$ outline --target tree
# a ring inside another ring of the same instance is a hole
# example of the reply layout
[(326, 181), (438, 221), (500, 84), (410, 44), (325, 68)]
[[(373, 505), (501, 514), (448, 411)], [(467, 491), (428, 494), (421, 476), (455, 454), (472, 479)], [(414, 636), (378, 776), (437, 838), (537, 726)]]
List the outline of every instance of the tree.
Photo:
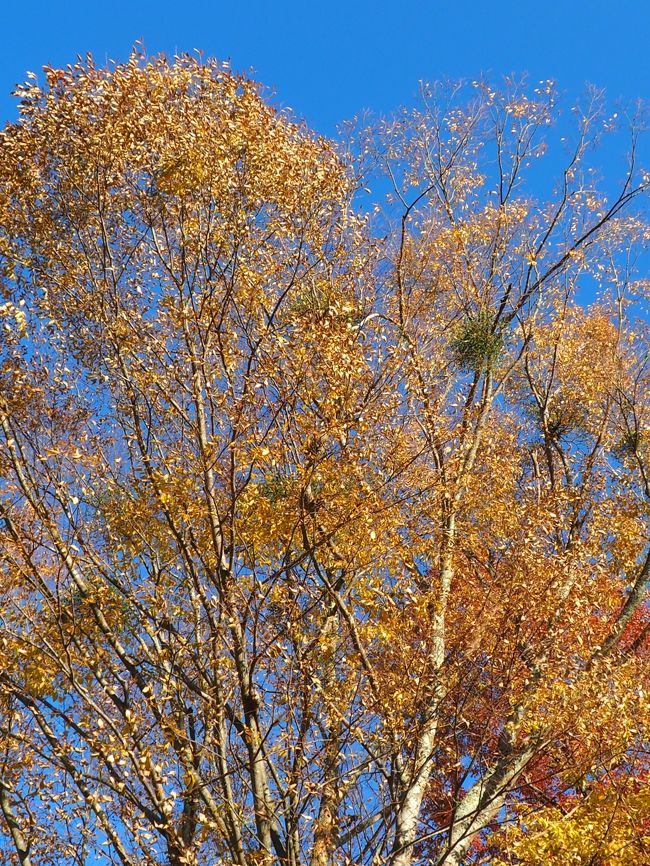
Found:
[[(158, 864), (436, 864), (541, 862), (540, 834), (572, 826), (574, 862), (596, 862), (577, 839), (589, 821), (602, 828), (608, 807), (620, 805), (600, 858), (612, 866), (648, 856), (625, 814), (647, 814), (648, 534), (650, 408), (645, 284), (634, 271), (649, 230), (632, 208), (649, 183), (635, 165), (635, 139), (621, 190), (607, 201), (587, 160), (608, 121), (595, 97), (577, 113), (577, 132), (557, 189), (548, 201), (532, 197), (545, 139), (557, 114), (553, 87), (424, 91), (422, 108), (354, 136), (355, 160), (268, 105), (258, 86), (211, 61), (134, 57), (101, 70), (88, 60), (21, 87), (20, 117), (0, 138), (0, 263), (1, 273), (0, 476), (1, 558), (0, 801), (6, 862)], [(391, 187), (389, 208), (373, 221), (355, 205), (356, 188), (377, 174)], [(590, 307), (577, 303), (583, 285), (598, 293)]]

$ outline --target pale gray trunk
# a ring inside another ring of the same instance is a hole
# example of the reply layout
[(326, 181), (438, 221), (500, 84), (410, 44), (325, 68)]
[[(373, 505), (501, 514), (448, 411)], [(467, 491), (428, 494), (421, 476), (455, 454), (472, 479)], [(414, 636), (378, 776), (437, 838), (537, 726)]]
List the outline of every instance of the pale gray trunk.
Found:
[(314, 836), (310, 865), (315, 866), (330, 866), (333, 860), (333, 854), (335, 847), (339, 808), (339, 779), (340, 721), (334, 718), (328, 705), (328, 697), (336, 679), (336, 666), (335, 662), (336, 644), (340, 629), (338, 612), (335, 608), (328, 616), (321, 632), (322, 649), (324, 656), (323, 685), (324, 703), (323, 709), (326, 734), (326, 740), (323, 757), (323, 780), (320, 796), (319, 811), (314, 830)]
[(32, 866), (32, 862), (29, 853), (29, 845), (23, 834), (18, 820), (11, 803), (8, 791), (3, 781), (0, 778), (0, 807), (11, 835), (14, 846), (21, 866)]
[(447, 849), (436, 866), (461, 866), (467, 852), (478, 833), (487, 827), (504, 805), (506, 797), (517, 778), (533, 755), (536, 749), (532, 748), (523, 752), (502, 758), (487, 774), (470, 788), (457, 806), (450, 829)]
[(391, 866), (409, 866), (413, 856), (413, 850), (422, 802), (430, 774), (438, 723), (437, 704), (432, 710), (431, 717), (426, 720), (417, 743), (416, 751), (408, 782), (404, 778), (406, 769), (402, 775), (407, 787), (396, 813), (396, 827)]
[[(396, 813), (396, 825), (392, 856), (390, 862), (391, 866), (409, 866), (412, 860), (422, 802), (430, 776), (434, 756), (438, 722), (438, 709), (446, 693), (443, 683), (438, 679), (431, 689), (424, 712), (424, 719), (412, 762), (402, 770), (399, 787), (401, 796)], [(433, 644), (430, 658), (433, 676), (437, 677), (444, 662), (445, 652), (445, 619), (447, 602), (453, 577), (453, 552), (455, 540), (455, 516), (452, 512), (447, 518), (443, 531), (443, 542), (440, 567), (440, 589), (436, 607), (433, 613), (431, 627)]]

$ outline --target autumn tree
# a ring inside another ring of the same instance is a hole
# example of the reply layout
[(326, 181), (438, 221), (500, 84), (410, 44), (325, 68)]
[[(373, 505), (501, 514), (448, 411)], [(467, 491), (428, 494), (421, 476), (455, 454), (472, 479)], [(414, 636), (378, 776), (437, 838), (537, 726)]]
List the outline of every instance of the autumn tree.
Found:
[[(648, 635), (650, 400), (643, 250), (649, 234), (640, 210), (649, 179), (636, 166), (636, 128), (620, 186), (606, 198), (590, 160), (600, 136), (615, 124), (594, 94), (574, 112), (575, 126), (539, 174), (559, 116), (553, 86), (424, 90), (420, 108), (351, 135), (351, 150), (318, 137), (271, 106), (258, 86), (212, 61), (134, 57), (101, 70), (88, 60), (20, 87), (20, 117), (0, 137), (0, 642), (0, 830), (6, 863), (293, 866), (599, 862), (612, 866), (648, 862)], [(358, 201), (359, 181), (390, 192), (370, 216)]]

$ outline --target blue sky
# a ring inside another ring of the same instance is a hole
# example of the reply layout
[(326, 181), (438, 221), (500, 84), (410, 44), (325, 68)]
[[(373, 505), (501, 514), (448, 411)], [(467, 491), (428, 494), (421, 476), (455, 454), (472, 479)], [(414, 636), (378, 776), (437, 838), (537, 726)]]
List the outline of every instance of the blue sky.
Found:
[(255, 78), (274, 88), (279, 105), (290, 106), (316, 130), (333, 135), (337, 124), (366, 108), (382, 113), (413, 102), (419, 79), (436, 80), (446, 76), (474, 78), (485, 72), (495, 79), (508, 72), (528, 72), (532, 80), (554, 78), (570, 98), (578, 96), (586, 80), (606, 88), (612, 99), (650, 98), (650, 0), (549, 0), (542, 2), (503, 0), (375, 0), (332, 0), (320, 3), (314, 0), (180, 2), (125, 2), (47, 2), (40, 0), (24, 5), (9, 1), (2, 8), (0, 80), (0, 117), (3, 122), (15, 116), (15, 102), (8, 95), (29, 69), (36, 71), (44, 64), (63, 65), (89, 50), (101, 64), (108, 58), (124, 59), (135, 40), (143, 37), (148, 53), (198, 50), (230, 61), (237, 71), (252, 71)]

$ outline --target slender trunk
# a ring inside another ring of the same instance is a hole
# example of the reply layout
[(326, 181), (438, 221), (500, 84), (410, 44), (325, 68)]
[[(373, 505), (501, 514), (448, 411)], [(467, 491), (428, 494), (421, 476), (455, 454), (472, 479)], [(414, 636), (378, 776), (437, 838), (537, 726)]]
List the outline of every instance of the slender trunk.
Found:
[(396, 813), (396, 827), (390, 866), (409, 866), (412, 860), (418, 822), (423, 798), (429, 778), (437, 731), (438, 715), (437, 700), (430, 708), (428, 716), (425, 720), (422, 731), (418, 739), (414, 758), (408, 770), (402, 771), (401, 788), (405, 789)]
[(517, 754), (508, 755), (500, 760), (486, 776), (479, 780), (470, 788), (459, 802), (449, 829), (449, 844), (436, 866), (462, 866), (468, 850), (479, 832), (485, 829), (492, 820), (496, 817), (503, 806), (507, 795), (519, 775), (534, 754), (536, 748), (532, 747)]
[(340, 628), (339, 617), (335, 610), (330, 612), (323, 629), (322, 637), (324, 656), (323, 692), (327, 729), (327, 739), (324, 750), (323, 763), (323, 780), (320, 798), (319, 812), (315, 827), (311, 861), (311, 866), (331, 866), (335, 845), (339, 803), (338, 774), (340, 739), (340, 722), (331, 716), (331, 689), (335, 681), (335, 661), (336, 643)]
[(187, 327), (187, 309), (183, 321), (183, 330), (191, 361), (193, 394), (197, 419), (198, 443), (203, 470), (205, 492), (214, 550), (219, 565), (220, 591), (230, 623), (230, 631), (233, 641), (235, 663), (245, 719), (245, 739), (249, 761), (249, 768), (258, 840), (265, 858), (270, 860), (274, 852), (282, 861), (286, 860), (286, 852), (282, 843), (271, 797), (262, 747), (263, 737), (259, 720), (259, 701), (252, 678), (246, 645), (246, 637), (238, 617), (238, 608), (233, 590), (231, 565), (228, 558), (216, 505), (217, 499), (215, 479), (209, 456), (205, 398), (205, 384), (191, 335)]
[(7, 825), (17, 854), (20, 862), (21, 866), (32, 866), (32, 862), (29, 853), (29, 845), (21, 829), (19, 822), (11, 804), (9, 793), (2, 779), (0, 779), (0, 807)]
[(252, 679), (241, 626), (235, 612), (234, 602), (230, 599), (229, 609), (233, 611), (230, 630), (233, 638), (235, 664), (244, 713), (245, 727), (244, 738), (248, 754), (249, 769), (258, 841), (266, 859), (270, 860), (274, 851), (281, 859), (285, 859), (285, 853), (280, 843), (278, 828), (273, 809), (262, 748), (262, 737), (258, 714), (259, 701)]
[(396, 815), (396, 827), (390, 866), (409, 866), (412, 860), (421, 806), (429, 779), (434, 755), (438, 723), (438, 709), (445, 696), (445, 688), (439, 677), (445, 655), (445, 627), (446, 607), (453, 577), (453, 556), (455, 540), (455, 516), (452, 511), (446, 518), (443, 528), (443, 537), (440, 567), (440, 585), (431, 624), (432, 637), (431, 666), (430, 675), (433, 680), (426, 702), (422, 727), (416, 744), (414, 757), (403, 770), (399, 781), (400, 797)]

